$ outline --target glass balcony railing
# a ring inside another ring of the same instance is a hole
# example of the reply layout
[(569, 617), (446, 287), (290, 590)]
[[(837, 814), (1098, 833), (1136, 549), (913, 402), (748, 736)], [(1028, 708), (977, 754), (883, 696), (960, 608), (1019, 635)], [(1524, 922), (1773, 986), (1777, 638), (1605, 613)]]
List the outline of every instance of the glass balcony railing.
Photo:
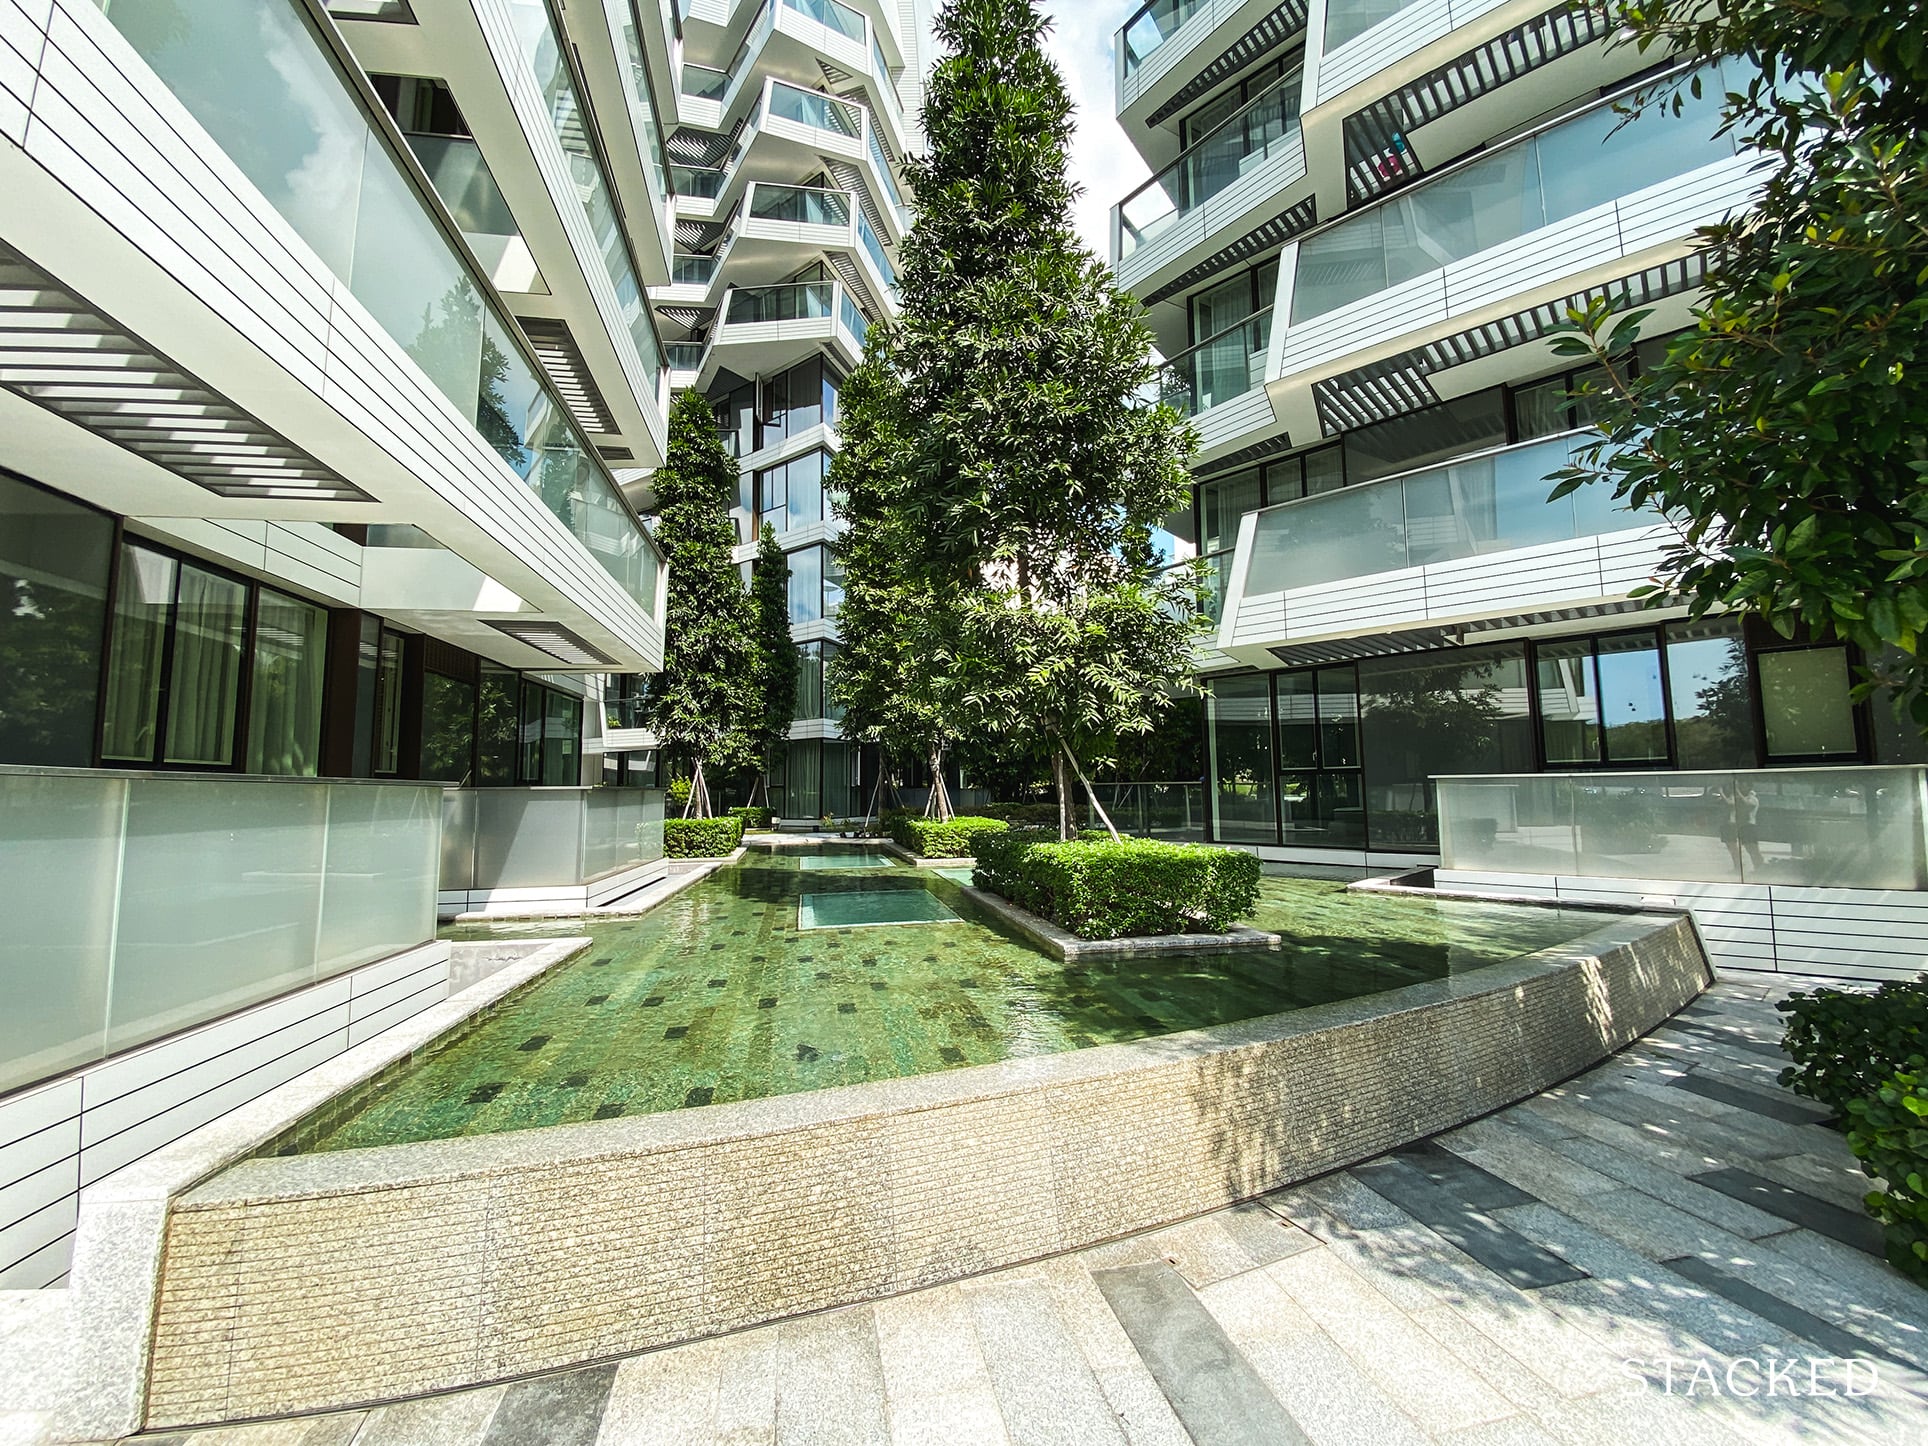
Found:
[(1181, 156), (1113, 209), (1113, 249), (1120, 261), (1260, 167), (1298, 135), (1302, 72), (1293, 70), (1188, 149)]
[(675, 285), (688, 285), (707, 286), (714, 277), (719, 259), (713, 255), (678, 254), (672, 256), (671, 271), (671, 282)]
[(851, 201), (847, 192), (831, 189), (761, 183), (752, 185), (748, 211), (752, 218), (777, 220), (816, 225), (847, 227), (850, 221)]
[(836, 291), (834, 284), (829, 282), (805, 282), (754, 288), (733, 289), (729, 294), (724, 320), (727, 325), (754, 324), (831, 317)]
[(839, 0), (781, 0), (784, 7), (821, 23), (841, 35), (861, 43), (866, 37), (869, 28), (862, 14)]
[(1676, 118), (1666, 106), (1649, 106), (1628, 120), (1607, 101), (1582, 114), (1433, 176), (1351, 215), (1299, 244), (1290, 321), (1298, 324), (1644, 188), (1735, 154), (1734, 136), (1716, 136), (1726, 86), (1718, 66), (1707, 71), (1699, 100), (1682, 91), (1683, 113)]
[(679, 86), (681, 94), (695, 99), (721, 101), (729, 86), (731, 77), (728, 72), (686, 62), (683, 67)]
[(874, 128), (866, 128), (869, 153), (887, 194), (888, 199), (904, 229), (908, 229), (909, 224), (907, 212), (887, 157), (875, 133)]
[(768, 106), (768, 114), (814, 129), (849, 138), (856, 138), (864, 133), (864, 114), (859, 106), (821, 93), (810, 91), (782, 82), (776, 82), (771, 85)]
[(406, 133), (405, 138), (451, 216), (466, 237), (514, 237), (521, 232), (474, 139), (463, 137)]
[(1596, 773), (1441, 777), (1437, 782), (1442, 860), (1448, 868), (1579, 877), (1598, 876), (1816, 888), (1852, 888), (1918, 891), (1928, 886), (1928, 777), (1921, 768), (1855, 766), (1707, 772)]
[(1120, 32), (1120, 49), (1124, 75), (1130, 76), (1188, 20), (1208, 4), (1210, 0), (1150, 0), (1128, 19)]
[(857, 213), (857, 224), (860, 241), (870, 258), (893, 291), (898, 287), (898, 276), (880, 239), (860, 208)]
[(565, 154), (576, 193), (645, 373), (653, 388), (661, 371), (662, 357), (646, 298), (632, 262), (620, 212), (600, 158), (590, 140), (592, 129), (545, 0), (506, 0), (529, 74), (540, 93), (557, 144)]
[(1159, 399), (1190, 417), (1263, 386), (1269, 350), (1273, 309), (1269, 306), (1171, 360), (1160, 370)]
[(1628, 509), (1613, 500), (1610, 487), (1595, 483), (1550, 503), (1551, 475), (1594, 437), (1592, 433), (1570, 433), (1260, 509), (1243, 593), (1248, 597), (1652, 525), (1663, 521), (1658, 511)]
[(712, 199), (718, 196), (722, 190), (726, 175), (724, 168), (699, 167), (672, 165), (670, 171), (672, 186), (678, 195)]
[(855, 339), (861, 349), (867, 338), (868, 323), (854, 299), (845, 291), (840, 298), (840, 312), (842, 323)]
[(1328, 0), (1324, 36), (1324, 51), (1328, 54), (1413, 4), (1417, 0)]
[(700, 369), (706, 346), (701, 342), (674, 342), (666, 344), (665, 349), (668, 365), (672, 371), (692, 372)]
[(630, 0), (604, 0), (605, 15), (612, 36), (617, 42), (617, 69), (645, 170), (652, 184), (654, 204), (661, 215), (669, 193), (662, 143), (661, 128), (652, 96), (650, 76), (638, 27), (638, 12)]
[[(297, 0), (174, 0), (162, 25), (149, 7), (118, 4), (105, 12), (138, 54), (371, 317), (637, 603), (654, 614), (658, 556), (641, 525), (474, 265), (467, 250), (441, 227), (373, 112), (365, 108)], [(231, 63), (237, 36), (249, 36), (251, 50), (275, 55), (277, 84), (254, 92), (248, 107), (236, 106)]]

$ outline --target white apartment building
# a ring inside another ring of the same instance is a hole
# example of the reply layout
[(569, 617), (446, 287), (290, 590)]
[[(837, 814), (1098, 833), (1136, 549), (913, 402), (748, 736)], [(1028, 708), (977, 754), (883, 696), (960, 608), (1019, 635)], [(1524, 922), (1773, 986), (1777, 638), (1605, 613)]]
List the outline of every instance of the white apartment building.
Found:
[(595, 903), (661, 876), (660, 795), (583, 786), (601, 777), (597, 674), (660, 668), (665, 575), (658, 550), (613, 470), (660, 462), (671, 376), (646, 293), (669, 283), (676, 205), (664, 143), (678, 108), (676, 16), (655, 0), (561, 7), (546, 0), (30, 0), (0, 6), (0, 761), (0, 997), (0, 1287), (47, 1285), (65, 1274), (77, 1190), (446, 995), (450, 948), (435, 939), (438, 911)]
[[(915, 129), (930, 48), (931, 6), (925, 0), (699, 0), (683, 14), (677, 121), (665, 138), (677, 204), (669, 278), (648, 293), (664, 340), (672, 386), (698, 388), (714, 405), (720, 430), (740, 464), (737, 559), (747, 570), (762, 524), (773, 526), (789, 563), (789, 623), (803, 662), (789, 748), (770, 780), (773, 807), (787, 819), (862, 814), (874, 755), (844, 741), (823, 686), (825, 662), (836, 653), (840, 576), (829, 546), (842, 525), (823, 485), (838, 445), (837, 398), (842, 379), (859, 362), (869, 324), (897, 313), (895, 254), (911, 222), (902, 159), (921, 142)], [(610, 702), (610, 757), (650, 742), (619, 681)], [(639, 507), (651, 505), (646, 476), (630, 484)]]
[(1848, 649), (1634, 601), (1672, 535), (1665, 519), (1584, 491), (1552, 504), (1549, 479), (1584, 438), (1589, 405), (1546, 339), (1571, 305), (1605, 295), (1655, 309), (1634, 366), (1685, 322), (1701, 275), (1693, 231), (1749, 204), (1760, 181), (1731, 138), (1716, 136), (1721, 74), (1677, 116), (1656, 106), (1624, 125), (1615, 101), (1679, 68), (1664, 56), (1613, 44), (1597, 11), (1529, 0), (1149, 0), (1117, 32), (1117, 118), (1156, 174), (1113, 209), (1112, 259), (1120, 284), (1144, 301), (1166, 357), (1163, 391), (1199, 428), (1194, 506), (1171, 519), (1162, 542), (1174, 560), (1205, 557), (1214, 579), (1216, 635), (1205, 649), (1211, 834), (1276, 859), (1385, 868), (1436, 865), (1440, 883), (1560, 897), (1692, 904), (1718, 961), (1729, 967), (1882, 977), (1917, 973), (1928, 956), (1922, 741), (1881, 706), (1853, 702)]

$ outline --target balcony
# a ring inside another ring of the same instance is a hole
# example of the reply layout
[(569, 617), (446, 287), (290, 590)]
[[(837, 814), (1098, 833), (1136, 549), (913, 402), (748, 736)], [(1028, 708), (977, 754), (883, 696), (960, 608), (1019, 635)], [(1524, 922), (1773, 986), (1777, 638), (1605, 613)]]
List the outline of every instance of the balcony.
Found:
[(1513, 0), (1328, 0), (1315, 82), (1308, 88), (1309, 106), (1324, 104), (1343, 92), (1400, 63), (1489, 13), (1511, 5), (1518, 14), (1506, 18), (1513, 24), (1545, 9), (1544, 0), (1521, 4)]
[(784, 369), (830, 345), (847, 368), (861, 360), (868, 321), (843, 283), (817, 281), (748, 288), (732, 287), (726, 292), (697, 372), (697, 385), (707, 386), (721, 366), (742, 375), (767, 374)]
[(1748, 204), (1757, 191), (1756, 161), (1737, 152), (1732, 136), (1716, 136), (1723, 83), (1718, 71), (1707, 76), (1706, 95), (1676, 117), (1656, 106), (1625, 123), (1610, 99), (1358, 210), (1288, 247), (1282, 258), (1281, 302), (1289, 309), (1270, 379), (1281, 414), (1295, 427), (1312, 425), (1307, 383), (1686, 255), (1695, 229)]
[(1550, 479), (1594, 434), (1572, 432), (1257, 510), (1243, 517), (1229, 579), (1217, 646), (1243, 662), (1272, 663), (1271, 647), (1329, 638), (1428, 627), (1621, 598), (1649, 578), (1672, 531), (1657, 512), (1625, 510), (1597, 483), (1550, 503)]
[(827, 252), (845, 279), (854, 281), (872, 307), (889, 307), (896, 291), (896, 271), (856, 192), (836, 188), (810, 187), (759, 181), (751, 183), (726, 232), (713, 253), (678, 255), (673, 261), (671, 286), (651, 290), (655, 300), (711, 309), (719, 304), (726, 279), (733, 276), (739, 285), (756, 278), (795, 273), (799, 246)]
[(1257, 432), (1272, 431), (1276, 418), (1264, 385), (1274, 309), (1269, 306), (1168, 361), (1161, 370), (1159, 382), (1160, 400), (1195, 419), (1200, 438), (1199, 458), (1208, 461)]
[(1237, 234), (1241, 222), (1267, 220), (1285, 205), (1288, 194), (1310, 189), (1299, 119), (1300, 72), (1294, 71), (1278, 81), (1112, 209), (1112, 255), (1119, 286), (1135, 292), (1149, 292), (1208, 255), (1212, 243)]
[(472, 251), (500, 291), (527, 293), (546, 289), (533, 256), (475, 141), (466, 137), (405, 133), (408, 144)]
[(1160, 134), (1155, 128), (1161, 122), (1303, 28), (1306, 8), (1303, 0), (1148, 0), (1117, 30), (1114, 51), (1117, 77), (1116, 108), (1119, 121), (1134, 138), (1151, 139)]
[(513, 913), (587, 911), (641, 888), (666, 874), (663, 840), (664, 798), (660, 790), (629, 787), (451, 788), (442, 793), (438, 911), (444, 918), (471, 911)]

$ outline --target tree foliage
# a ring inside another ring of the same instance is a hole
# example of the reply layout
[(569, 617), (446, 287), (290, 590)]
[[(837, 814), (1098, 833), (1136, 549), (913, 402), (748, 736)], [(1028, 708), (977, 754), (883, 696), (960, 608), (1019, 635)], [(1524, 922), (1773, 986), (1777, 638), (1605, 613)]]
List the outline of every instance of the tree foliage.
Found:
[[(1598, 411), (1604, 438), (1565, 473), (1558, 496), (1587, 481), (1604, 481), (1631, 504), (1658, 506), (1679, 521), (1679, 539), (1663, 563), (1659, 592), (1684, 596), (1697, 616), (1715, 607), (1754, 611), (1786, 637), (1801, 629), (1897, 659), (1881, 677), (1928, 724), (1920, 641), (1928, 619), (1928, 368), (1922, 366), (1928, 283), (1928, 46), (1918, 6), (1890, 0), (1652, 0), (1623, 8), (1632, 43), (1705, 61), (1740, 56), (1728, 75), (1749, 77), (1725, 97), (1728, 128), (1761, 157), (1766, 189), (1759, 206), (1701, 233), (1709, 277), (1691, 329), (1671, 342), (1665, 361), (1632, 378), (1618, 357), (1648, 316), (1601, 303), (1576, 316), (1558, 351), (1595, 357), (1609, 369)], [(1679, 85), (1644, 104), (1680, 104)]]
[[(901, 318), (872, 330), (864, 366), (843, 393), (845, 451), (831, 475), (852, 525), (840, 549), (847, 570), (840, 675), (859, 680), (901, 719), (995, 738), (1003, 748), (1050, 752), (1062, 794), (1070, 790), (1066, 754), (1096, 764), (1125, 736), (1148, 732), (1189, 670), (1199, 580), (1192, 568), (1162, 572), (1150, 546), (1150, 529), (1185, 499), (1194, 434), (1177, 411), (1144, 400), (1156, 373), (1138, 303), (1114, 290), (1107, 267), (1077, 242), (1069, 217), (1075, 191), (1066, 174), (1072, 103), (1042, 44), (1047, 24), (1029, 0), (952, 0), (936, 20), (944, 52), (928, 83), (923, 121), (929, 152), (906, 162), (919, 216), (904, 246)], [(941, 676), (937, 687), (906, 692), (904, 684)], [(859, 709), (863, 725), (877, 723), (884, 710)], [(849, 707), (866, 689), (840, 684)], [(873, 599), (856, 595), (879, 578)]]
[(800, 662), (789, 623), (788, 602), (789, 567), (772, 526), (766, 523), (761, 528), (752, 574), (751, 593), (757, 666), (756, 675), (757, 712), (752, 722), (752, 748), (759, 767), (766, 775), (776, 754), (785, 745), (796, 707)]
[(729, 512), (737, 491), (738, 468), (719, 438), (709, 405), (698, 392), (684, 391), (671, 406), (666, 460), (654, 478), (659, 521), (656, 535), (669, 565), (664, 668), (649, 692), (649, 721), (665, 749), (683, 753), (710, 770), (742, 773), (756, 764), (752, 733), (758, 715), (756, 647), (751, 600), (731, 556), (736, 534)]

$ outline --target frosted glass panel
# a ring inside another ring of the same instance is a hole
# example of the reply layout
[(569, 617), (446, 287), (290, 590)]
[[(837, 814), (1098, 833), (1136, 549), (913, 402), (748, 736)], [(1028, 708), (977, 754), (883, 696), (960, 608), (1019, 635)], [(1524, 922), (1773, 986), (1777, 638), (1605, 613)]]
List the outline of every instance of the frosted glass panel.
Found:
[(587, 882), (617, 871), (660, 859), (663, 855), (663, 796), (659, 791), (624, 787), (603, 787), (590, 790), (582, 796), (586, 810), (583, 881)]
[(1780, 885), (1916, 890), (1928, 885), (1924, 856), (1923, 774), (1920, 769), (1856, 767), (1750, 771), (1582, 774), (1508, 778), (1449, 778), (1438, 781), (1443, 862), (1450, 868), (1555, 874)]
[(202, 779), (131, 779), (109, 1037), (109, 1048), (125, 1047), (290, 989), (312, 978), (323, 859), (324, 791), (317, 787)]
[(369, 787), (338, 783), (329, 787), (326, 875), (315, 954), (318, 978), (394, 953), (401, 946), (431, 938), (435, 929), (434, 905), (440, 858), (436, 828), (443, 802), (441, 788)]
[(581, 790), (491, 789), (478, 794), (477, 829), (474, 887), (481, 889), (554, 886), (582, 882), (583, 851)]
[(125, 781), (104, 777), (56, 778), (0, 774), (0, 916), (6, 920), (7, 941), (0, 958), (0, 1090), (11, 1089), (98, 1057), (102, 1050), (120, 823)]

